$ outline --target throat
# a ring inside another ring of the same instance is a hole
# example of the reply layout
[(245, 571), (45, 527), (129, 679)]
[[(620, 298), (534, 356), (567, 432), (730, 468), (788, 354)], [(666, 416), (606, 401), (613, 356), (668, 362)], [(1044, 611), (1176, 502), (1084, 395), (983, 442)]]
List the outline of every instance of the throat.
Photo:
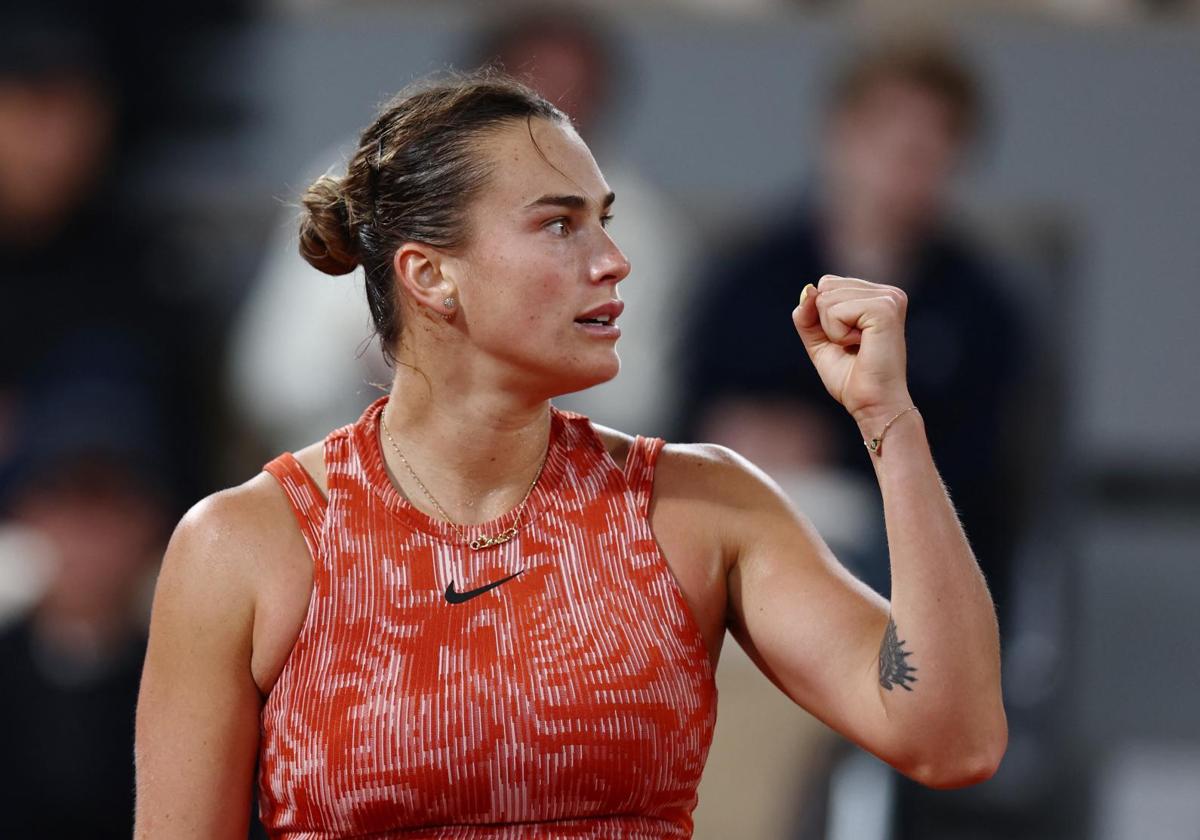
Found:
[(493, 430), (492, 434), (462, 435), (460, 445), (453, 445), (454, 434), (426, 436), (416, 431), (407, 434), (382, 410), (376, 437), (387, 473), (400, 493), (410, 504), (433, 518), (447, 520), (464, 528), (500, 519), (527, 501), (544, 472), (554, 438), (554, 417), (548, 416), (548, 427)]

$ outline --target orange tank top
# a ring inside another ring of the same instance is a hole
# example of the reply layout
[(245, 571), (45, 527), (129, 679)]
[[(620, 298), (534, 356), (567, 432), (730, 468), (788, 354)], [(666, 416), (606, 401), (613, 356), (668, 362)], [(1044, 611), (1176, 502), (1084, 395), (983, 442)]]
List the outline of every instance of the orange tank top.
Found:
[[(371, 403), (357, 421), (332, 431), (324, 440), (328, 500), (292, 454), (284, 452), (263, 467), (283, 485), (314, 561), (314, 583), (302, 630), (261, 712), (257, 797), (261, 819), (270, 837), (309, 840), (366, 836), (377, 838), (688, 838), (692, 833), (696, 793), (715, 727), (717, 696), (713, 670), (701, 632), (649, 527), (648, 512), (660, 438), (636, 437), (622, 471), (585, 416), (553, 407), (548, 457), (528, 500), (517, 539), (475, 552), (449, 524), (418, 511), (399, 491), (386, 471), (378, 430), (386, 395)], [(513, 512), (465, 530), (469, 538), (500, 532), (516, 519)]]

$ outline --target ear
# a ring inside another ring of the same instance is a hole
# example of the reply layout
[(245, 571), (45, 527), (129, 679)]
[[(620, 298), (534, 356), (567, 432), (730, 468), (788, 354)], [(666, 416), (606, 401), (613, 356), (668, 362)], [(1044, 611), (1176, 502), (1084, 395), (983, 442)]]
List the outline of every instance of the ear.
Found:
[(393, 257), (393, 266), (396, 277), (416, 305), (445, 318), (454, 314), (457, 304), (452, 308), (445, 305), (446, 298), (458, 299), (458, 291), (454, 282), (443, 273), (443, 261), (442, 254), (430, 246), (420, 243), (406, 242), (397, 249)]

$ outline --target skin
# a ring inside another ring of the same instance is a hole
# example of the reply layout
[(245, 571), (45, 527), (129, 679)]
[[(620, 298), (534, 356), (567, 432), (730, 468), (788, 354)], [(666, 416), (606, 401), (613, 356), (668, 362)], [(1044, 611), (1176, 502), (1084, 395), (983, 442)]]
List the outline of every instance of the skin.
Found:
[(823, 170), (825, 201), (838, 233), (851, 246), (887, 250), (884, 259), (902, 258), (908, 243), (936, 218), (948, 196), (951, 181), (963, 158), (965, 139), (956, 129), (952, 107), (938, 92), (902, 78), (881, 78), (854, 100), (843, 105), (826, 126), (823, 147)]
[[(660, 457), (650, 515), (652, 528), (716, 664), (727, 628), (779, 689), (834, 729), (926, 785), (952, 787), (988, 779), (1004, 751), (1007, 730), (999, 691), (998, 643), (990, 598), (930, 458), (918, 413), (910, 412), (888, 432), (886, 456), (877, 461), (896, 578), (896, 600), (890, 604), (853, 578), (766, 473), (732, 450), (714, 444), (668, 444)], [(583, 312), (614, 297), (630, 266), (604, 229), (609, 190), (588, 149), (571, 128), (537, 119), (530, 125), (543, 159), (522, 122), (488, 135), (480, 149), (502, 165), (469, 210), (471, 240), (456, 254), (406, 242), (394, 254), (406, 326), (386, 421), (418, 475), (456, 522), (473, 524), (501, 515), (521, 500), (542, 461), (552, 396), (606, 380), (620, 369), (614, 340), (587, 334), (573, 322)], [(312, 564), (287, 502), (272, 476), (263, 473), (202, 500), (182, 518), (167, 550), (157, 588), (137, 721), (137, 837), (244, 837), (252, 801), (259, 712), (301, 628), (312, 584)], [(826, 277), (792, 316), (803, 345), (853, 416), (873, 432), (906, 396), (903, 375), (902, 292), (858, 279)], [(891, 617), (920, 676), (913, 691), (884, 690), (877, 664)], [(436, 511), (385, 442), (390, 477), (415, 506), (435, 517)], [(295, 453), (325, 492), (326, 480), (320, 441)], [(596, 425), (616, 463), (623, 464), (632, 436)], [(567, 195), (582, 199), (576, 207), (538, 199)]]
[(107, 162), (115, 129), (115, 111), (109, 92), (88, 77), (68, 74), (36, 81), (0, 79), (0, 236), (26, 246), (48, 240), (91, 190)]

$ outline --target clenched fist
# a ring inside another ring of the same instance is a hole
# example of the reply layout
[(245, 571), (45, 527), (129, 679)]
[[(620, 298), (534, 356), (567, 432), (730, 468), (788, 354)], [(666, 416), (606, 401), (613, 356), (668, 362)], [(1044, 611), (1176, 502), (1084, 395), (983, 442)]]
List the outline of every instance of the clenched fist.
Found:
[(829, 393), (861, 424), (869, 425), (912, 404), (907, 386), (904, 326), (908, 296), (900, 288), (847, 277), (823, 275), (815, 286), (808, 284), (802, 293), (800, 305), (792, 311), (793, 321), (808, 354)]

